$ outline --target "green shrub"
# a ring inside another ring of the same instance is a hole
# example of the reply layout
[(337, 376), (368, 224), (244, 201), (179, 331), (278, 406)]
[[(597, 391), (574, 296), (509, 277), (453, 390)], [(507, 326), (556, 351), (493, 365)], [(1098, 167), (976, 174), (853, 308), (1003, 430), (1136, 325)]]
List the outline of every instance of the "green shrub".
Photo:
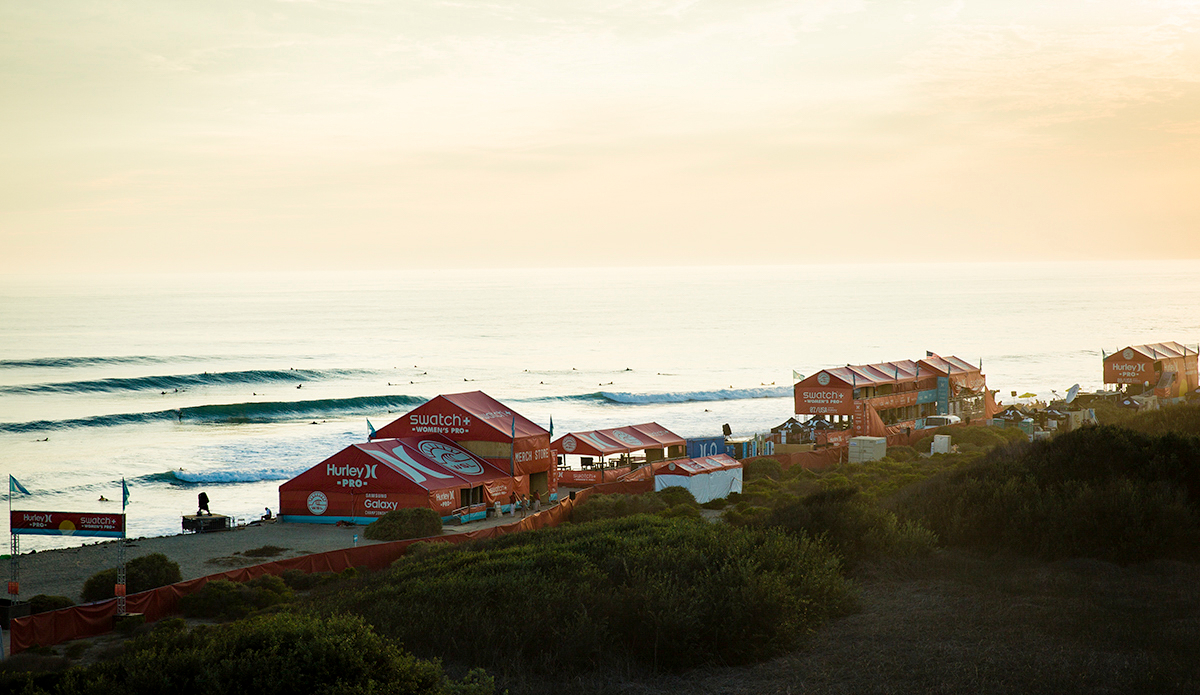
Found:
[(745, 482), (759, 478), (769, 478), (777, 480), (783, 478), (783, 471), (782, 464), (774, 458), (759, 458), (743, 462), (743, 478)]
[(69, 597), (53, 595), (39, 594), (29, 599), (31, 613), (34, 614), (52, 611), (76, 605)]
[(656, 492), (655, 494), (669, 507), (673, 507), (679, 505), (689, 505), (694, 507), (698, 506), (694, 496), (688, 489), (680, 486), (670, 486)]
[(437, 536), (442, 534), (442, 521), (440, 516), (430, 508), (416, 507), (397, 509), (386, 514), (366, 527), (363, 534), (366, 539), (384, 541), (390, 541)]
[(667, 508), (667, 503), (659, 496), (652, 492), (639, 495), (614, 494), (610, 495), (592, 495), (582, 504), (575, 506), (572, 511), (571, 520), (575, 523), (583, 523), (596, 520), (621, 518), (641, 514), (654, 514)]
[(796, 533), (823, 538), (852, 565), (883, 555), (904, 556), (930, 552), (937, 544), (937, 536), (914, 522), (901, 523), (894, 514), (881, 508), (854, 488), (840, 487), (820, 491), (801, 498), (794, 498), (771, 509), (738, 514), (726, 513), (725, 519), (730, 524), (781, 528)]
[(560, 673), (632, 662), (671, 668), (713, 663), (743, 663), (769, 658), (792, 648), (828, 616), (846, 609), (853, 599), (835, 556), (818, 541), (779, 532), (641, 515), (504, 536), (407, 558), (358, 582), (351, 590), (319, 591), (312, 603), (323, 611), (362, 614), (382, 634), (393, 637), (418, 654), (439, 655), (459, 663), (524, 667)]
[(912, 461), (920, 457), (915, 448), (911, 446), (898, 445), (887, 448), (887, 458), (897, 462), (905, 462)]
[(729, 503), (728, 498), (715, 498), (699, 505), (701, 508), (711, 510), (720, 510), (725, 508)]
[(115, 660), (71, 671), (63, 678), (55, 692), (64, 695), (120, 694), (135, 695), (172, 692), (277, 694), (318, 693), (345, 695), (380, 693), (424, 695), (459, 691), (485, 695), (493, 691), (489, 679), (471, 673), (471, 681), (460, 684), (449, 683), (437, 664), (415, 659), (372, 631), (359, 617), (336, 616), (325, 619), (305, 615), (275, 614), (211, 628), (150, 634), (130, 642), (124, 653)]
[(677, 504), (658, 513), (658, 516), (665, 518), (686, 518), (698, 520), (703, 518), (697, 505), (681, 504)]
[(230, 620), (245, 617), (252, 612), (291, 601), (293, 596), (292, 591), (282, 578), (271, 575), (264, 575), (244, 583), (238, 583), (227, 580), (208, 581), (199, 591), (180, 598), (179, 607), (185, 617)]
[(950, 544), (984, 549), (1007, 550), (1053, 558), (1081, 555), (1120, 562), (1132, 562), (1167, 556), (1194, 557), (1200, 546), (1200, 437), (1175, 434), (1148, 435), (1110, 426), (1083, 428), (1043, 442), (1015, 444), (995, 449), (975, 464), (938, 475), (896, 497), (896, 507), (905, 518), (918, 520)]
[[(126, 563), (126, 593), (132, 594), (182, 581), (179, 565), (160, 552), (134, 558)], [(118, 570), (114, 567), (94, 574), (85, 582), (81, 595), (84, 602), (98, 601), (114, 597)]]
[(296, 591), (301, 591), (309, 589), (316, 585), (319, 581), (319, 577), (314, 573), (307, 573), (297, 569), (290, 569), (284, 571), (281, 575), (281, 579), (286, 583), (288, 587)]

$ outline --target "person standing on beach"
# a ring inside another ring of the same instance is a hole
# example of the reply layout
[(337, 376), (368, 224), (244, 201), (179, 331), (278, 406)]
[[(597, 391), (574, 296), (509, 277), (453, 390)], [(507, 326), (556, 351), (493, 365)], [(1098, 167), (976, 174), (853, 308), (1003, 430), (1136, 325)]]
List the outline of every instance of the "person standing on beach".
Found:
[(206, 493), (202, 491), (198, 495), (198, 509), (197, 516), (204, 514), (211, 515), (211, 511), (209, 509), (209, 499)]

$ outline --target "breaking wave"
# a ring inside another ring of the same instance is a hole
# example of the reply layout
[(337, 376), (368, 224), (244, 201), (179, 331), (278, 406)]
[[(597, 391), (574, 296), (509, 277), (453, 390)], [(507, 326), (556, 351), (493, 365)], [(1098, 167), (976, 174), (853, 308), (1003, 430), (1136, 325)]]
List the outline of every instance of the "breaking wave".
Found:
[(0, 393), (29, 394), (54, 393), (91, 393), (133, 391), (164, 391), (218, 385), (293, 383), (299, 381), (313, 381), (364, 374), (364, 370), (254, 370), (123, 378), (114, 378), (0, 387)]
[(568, 396), (529, 399), (535, 401), (587, 401), (620, 405), (640, 405), (724, 401), (766, 398), (783, 398), (792, 396), (792, 388), (788, 386), (770, 386), (755, 388), (653, 393), (608, 392), (604, 391)]
[(412, 408), (428, 400), (417, 396), (396, 395), (301, 401), (259, 402), (200, 406), (150, 412), (114, 414), (63, 420), (45, 420), (17, 423), (0, 423), (0, 432), (28, 432), (76, 428), (133, 425), (169, 421), (210, 424), (232, 424), (285, 421), (318, 417), (338, 417), (357, 414), (373, 414), (383, 410)]
[(187, 485), (248, 483), (277, 480), (288, 480), (311, 467), (311, 464), (285, 467), (245, 468), (226, 470), (210, 470), (196, 471), (181, 469), (140, 476), (135, 482), (150, 483), (162, 483), (174, 485)]

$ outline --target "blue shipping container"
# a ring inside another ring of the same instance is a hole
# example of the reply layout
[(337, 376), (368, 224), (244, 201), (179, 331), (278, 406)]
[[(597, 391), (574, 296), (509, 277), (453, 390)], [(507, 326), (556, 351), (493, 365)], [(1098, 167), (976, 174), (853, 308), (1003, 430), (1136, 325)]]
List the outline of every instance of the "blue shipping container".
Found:
[(725, 441), (723, 436), (713, 437), (686, 439), (686, 454), (688, 458), (699, 458), (718, 455), (726, 452)]

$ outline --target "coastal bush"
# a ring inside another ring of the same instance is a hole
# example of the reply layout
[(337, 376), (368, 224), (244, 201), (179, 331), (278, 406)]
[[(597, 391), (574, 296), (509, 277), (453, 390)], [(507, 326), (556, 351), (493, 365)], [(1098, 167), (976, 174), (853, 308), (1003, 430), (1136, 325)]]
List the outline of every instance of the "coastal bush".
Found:
[(1170, 406), (1156, 410), (1138, 413), (1127, 418), (1120, 423), (1123, 428), (1146, 434), (1158, 435), (1172, 433), (1189, 435), (1200, 435), (1200, 403)]
[[(154, 553), (129, 560), (126, 565), (126, 593), (132, 594), (182, 581), (182, 576), (178, 564), (161, 553)], [(87, 602), (103, 600), (115, 597), (115, 586), (118, 574), (117, 568), (111, 568), (92, 575), (85, 583), (81, 593), (82, 601)]]
[(641, 515), (510, 535), (405, 557), (388, 569), (365, 578), (349, 590), (317, 590), (309, 597), (311, 607), (324, 613), (348, 612), (364, 616), (382, 634), (396, 639), (419, 655), (439, 655), (456, 662), (559, 673), (633, 663), (665, 669), (712, 663), (744, 663), (766, 659), (790, 649), (826, 619), (852, 605), (851, 589), (840, 573), (838, 559), (821, 542), (780, 532)]
[(191, 618), (203, 618), (225, 620), (232, 620), (244, 617), (255, 611), (291, 601), (293, 597), (292, 591), (282, 578), (271, 575), (264, 575), (244, 583), (238, 583), (227, 580), (208, 581), (199, 591), (179, 598), (179, 607), (184, 616)]
[(669, 507), (674, 507), (680, 505), (686, 505), (694, 507), (699, 507), (691, 491), (681, 486), (670, 486), (654, 493)]
[(982, 549), (1005, 550), (1051, 558), (1085, 556), (1119, 562), (1133, 562), (1168, 556), (1193, 557), (1200, 546), (1200, 437), (1172, 433), (1149, 435), (1111, 426), (1082, 428), (1042, 442), (1014, 444), (993, 450), (974, 465), (940, 474), (896, 496), (896, 508), (904, 518), (919, 521), (949, 544)]
[(772, 458), (758, 458), (743, 463), (743, 477), (744, 481), (765, 477), (780, 480), (783, 476), (783, 468), (780, 462)]
[(900, 445), (887, 447), (887, 457), (893, 461), (898, 462), (908, 462), (917, 459), (919, 455), (914, 447)]
[(570, 519), (575, 523), (583, 523), (596, 520), (626, 517), (641, 514), (652, 514), (665, 510), (668, 506), (656, 493), (651, 492), (638, 495), (613, 494), (609, 495), (591, 495), (581, 504), (574, 506)]
[(308, 615), (274, 614), (216, 627), (201, 627), (191, 631), (156, 632), (129, 642), (123, 654), (114, 660), (66, 673), (50, 692), (54, 695), (85, 695), (182, 693), (280, 695), (311, 693), (346, 695), (377, 693), (424, 695), (456, 693), (486, 695), (494, 691), (491, 680), (475, 672), (459, 684), (447, 679), (438, 664), (415, 658), (376, 633), (359, 618), (345, 615), (320, 618)]
[(52, 611), (70, 607), (76, 605), (69, 597), (54, 595), (38, 594), (29, 599), (31, 613), (34, 614)]
[(367, 526), (362, 533), (367, 540), (390, 541), (436, 536), (442, 534), (442, 519), (433, 509), (421, 507), (394, 509)]
[(297, 569), (287, 569), (280, 576), (282, 580), (286, 583), (288, 587), (296, 591), (301, 591), (309, 589), (316, 585), (321, 580), (317, 573), (307, 573)]
[(937, 536), (914, 521), (900, 522), (894, 513), (883, 509), (852, 487), (838, 487), (816, 492), (801, 498), (794, 497), (771, 508), (756, 508), (728, 511), (722, 516), (729, 524), (780, 528), (791, 532), (824, 539), (852, 565), (881, 555), (904, 556), (927, 553), (937, 545)]

